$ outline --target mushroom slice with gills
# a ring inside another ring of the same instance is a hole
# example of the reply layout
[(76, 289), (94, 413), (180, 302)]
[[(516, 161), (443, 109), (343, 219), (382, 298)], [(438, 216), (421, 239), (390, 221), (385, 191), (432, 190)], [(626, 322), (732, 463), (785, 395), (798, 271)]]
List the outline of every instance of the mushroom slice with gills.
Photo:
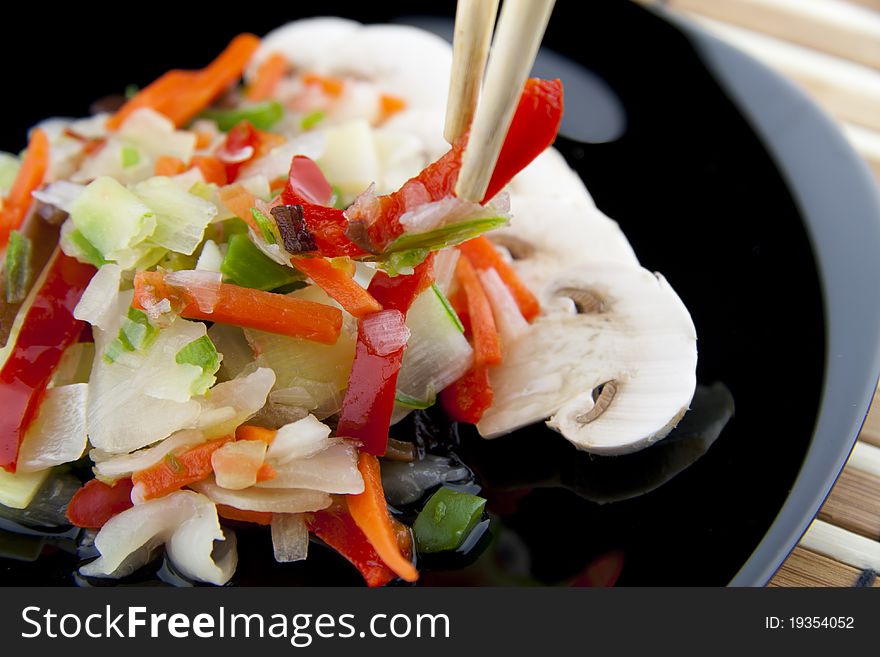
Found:
[(489, 371), (495, 399), (476, 427), (485, 438), (494, 438), (549, 417), (548, 425), (582, 450), (610, 455), (634, 452), (666, 436), (687, 410), (696, 386), (696, 331), (686, 307), (663, 277), (639, 268), (609, 262), (590, 265), (581, 265), (552, 281), (544, 296), (570, 300), (537, 318), (526, 335), (511, 347), (503, 362)]
[(225, 535), (220, 526), (214, 503), (203, 495), (190, 491), (176, 491), (166, 496), (137, 505), (114, 516), (101, 528), (95, 539), (95, 545), (101, 556), (96, 560), (80, 568), (80, 574), (91, 577), (107, 577), (116, 579), (127, 576), (148, 562), (157, 548), (164, 543), (169, 558), (177, 570), (190, 579), (221, 585), (231, 578), (237, 564), (234, 534), (227, 529)]

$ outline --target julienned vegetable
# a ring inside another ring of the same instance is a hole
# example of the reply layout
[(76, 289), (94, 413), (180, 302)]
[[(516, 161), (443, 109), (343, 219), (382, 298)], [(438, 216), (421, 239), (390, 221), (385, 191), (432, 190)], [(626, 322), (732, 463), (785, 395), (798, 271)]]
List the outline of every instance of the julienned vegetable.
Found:
[(49, 140), (45, 132), (38, 128), (32, 132), (24, 160), (7, 195), (3, 200), (0, 210), (0, 253), (6, 247), (11, 231), (19, 229), (32, 202), (31, 194), (43, 181), (49, 165)]
[(139, 272), (135, 279), (134, 307), (149, 311), (167, 300), (169, 307), (188, 319), (206, 320), (262, 330), (292, 337), (300, 337), (327, 344), (335, 344), (342, 326), (342, 314), (337, 308), (292, 297), (223, 283), (218, 284), (210, 309), (200, 303), (192, 288), (185, 285), (171, 285), (163, 274), (156, 272)]

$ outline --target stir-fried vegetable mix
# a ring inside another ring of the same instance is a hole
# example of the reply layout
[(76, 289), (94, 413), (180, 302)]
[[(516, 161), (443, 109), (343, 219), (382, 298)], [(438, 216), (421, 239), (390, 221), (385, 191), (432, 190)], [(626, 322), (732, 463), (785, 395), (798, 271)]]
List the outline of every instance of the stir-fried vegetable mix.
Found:
[[(268, 525), (278, 562), (305, 559), (310, 534), (346, 558), (371, 586), (418, 578), (416, 554), (457, 549), (484, 514), (485, 499), (438, 485), (461, 475), (457, 464), (389, 440), (389, 427), (409, 412), (440, 404), (454, 420), (476, 423), (492, 402), (491, 371), (540, 312), (539, 302), (484, 233), (509, 221), (505, 185), (553, 142), (563, 113), (560, 81), (528, 80), (483, 203), (457, 200), (454, 191), (468, 135), (431, 163), (413, 135), (393, 123), (410, 109), (406, 95), (356, 75), (338, 76), (302, 65), (288, 51), (262, 48), (260, 39), (244, 33), (202, 70), (169, 72), (139, 91), (115, 112), (35, 128), (22, 158), (2, 154), (0, 233), (3, 269), (3, 334), (9, 337), (0, 354), (0, 504), (26, 508), (50, 470), (77, 460), (94, 474), (69, 501), (65, 514), (72, 525), (99, 531), (94, 542), (100, 557), (80, 569), (88, 577), (122, 577), (146, 563), (152, 546), (163, 543), (177, 571), (193, 579), (222, 585), (235, 572), (234, 524)], [(33, 225), (54, 224), (57, 247), (45, 263), (36, 260)], [(383, 475), (410, 509), (415, 527), (406, 526), (383, 489)]]

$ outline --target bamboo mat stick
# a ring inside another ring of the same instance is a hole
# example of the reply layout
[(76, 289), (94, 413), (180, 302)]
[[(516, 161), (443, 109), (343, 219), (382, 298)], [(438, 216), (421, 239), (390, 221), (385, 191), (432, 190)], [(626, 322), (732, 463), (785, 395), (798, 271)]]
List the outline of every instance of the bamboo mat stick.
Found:
[(453, 66), (450, 82), (444, 137), (450, 143), (456, 141), (469, 127), (476, 111), (492, 34), (498, 7), (498, 0), (458, 0), (456, 12), (453, 46)]
[(869, 569), (880, 572), (880, 542), (856, 534), (821, 520), (815, 520), (801, 541), (801, 546), (808, 549), (859, 569)]
[(836, 57), (815, 51), (767, 36), (692, 14), (687, 15), (710, 32), (748, 53), (791, 78), (812, 94), (816, 101), (837, 118), (855, 123), (880, 132), (880, 71)]
[(870, 475), (849, 465), (838, 479), (818, 515), (821, 520), (869, 538), (880, 538), (880, 478)]
[(860, 441), (857, 442), (848, 462), (846, 467), (856, 469), (867, 474), (880, 478), (880, 448)]
[(767, 34), (870, 66), (880, 67), (880, 13), (866, 8), (839, 0), (667, 0), (666, 6), (679, 10), (686, 11)]
[(473, 122), (470, 136), (462, 160), (462, 165), (455, 191), (456, 197), (479, 203), (484, 196), (524, 84), (533, 64), (556, 0), (506, 0), (503, 4), (489, 57), (483, 94)]
[(769, 584), (772, 587), (850, 587), (857, 581), (860, 574), (859, 570), (798, 546), (792, 553), (789, 558), (776, 574)]

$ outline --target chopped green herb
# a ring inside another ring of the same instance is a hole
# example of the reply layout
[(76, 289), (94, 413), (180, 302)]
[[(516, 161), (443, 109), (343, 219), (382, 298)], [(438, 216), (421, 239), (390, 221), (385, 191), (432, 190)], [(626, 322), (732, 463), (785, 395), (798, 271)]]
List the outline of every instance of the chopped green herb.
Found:
[(448, 299), (439, 288), (436, 283), (432, 283), (432, 288), (440, 301), (443, 307), (455, 325), (459, 332), (464, 333), (464, 327), (460, 319)]
[(127, 100), (131, 100), (133, 98), (139, 93), (139, 89), (138, 85), (130, 84), (125, 87), (124, 95)]
[(401, 274), (410, 274), (416, 266), (425, 260), (431, 251), (426, 248), (418, 248), (416, 249), (389, 253), (381, 263), (382, 268), (391, 276), (395, 276)]
[(417, 410), (423, 410), (429, 408), (435, 404), (436, 400), (436, 395), (431, 392), (427, 399), (419, 399), (399, 391), (397, 391), (395, 395), (395, 401), (397, 405), (407, 408)]
[(321, 110), (316, 110), (303, 117), (301, 121), (301, 128), (304, 130), (309, 130), (313, 128), (322, 121), (323, 121), (326, 116), (325, 112)]
[(201, 368), (202, 373), (193, 384), (191, 391), (193, 395), (201, 395), (217, 381), (215, 375), (220, 366), (221, 358), (210, 338), (205, 335), (186, 345), (178, 351), (175, 358), (176, 362), (181, 365), (188, 364)]
[(425, 249), (436, 250), (464, 242), (486, 232), (507, 224), (509, 220), (505, 217), (493, 217), (460, 222), (422, 233), (409, 234), (404, 233), (388, 246), (385, 251), (386, 254), (417, 249)]
[(271, 244), (278, 244), (279, 240), (279, 236), (277, 233), (277, 227), (274, 222), (257, 209), (255, 208), (251, 208), (251, 213), (259, 228), (263, 238), (267, 242)]
[(122, 164), (124, 168), (129, 168), (138, 164), (139, 164), (141, 158), (139, 150), (135, 147), (130, 145), (124, 145), (121, 150), (121, 154)]
[(31, 272), (30, 260), (32, 248), (31, 241), (16, 230), (10, 232), (3, 272), (6, 302), (10, 304), (20, 303), (25, 299)]
[(243, 107), (229, 110), (209, 109), (201, 113), (200, 117), (215, 121), (221, 131), (227, 132), (244, 120), (248, 121), (256, 128), (260, 130), (269, 130), (279, 121), (283, 118), (284, 112), (283, 106), (278, 101), (266, 101)]
[(164, 460), (169, 469), (176, 474), (182, 473), (185, 469), (184, 465), (180, 461), (174, 454), (170, 453), (164, 457)]

